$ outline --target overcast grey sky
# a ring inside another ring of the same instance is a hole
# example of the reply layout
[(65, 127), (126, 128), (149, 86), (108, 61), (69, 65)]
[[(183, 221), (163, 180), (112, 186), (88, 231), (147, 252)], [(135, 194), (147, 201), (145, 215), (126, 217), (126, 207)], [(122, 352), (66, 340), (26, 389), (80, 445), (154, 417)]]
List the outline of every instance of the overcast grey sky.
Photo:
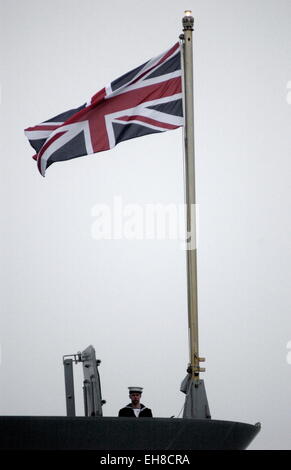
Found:
[[(93, 343), (102, 362), (100, 369), (106, 416), (114, 416), (127, 401), (127, 386), (134, 385), (144, 386), (143, 402), (152, 408), (155, 416), (177, 416), (185, 398), (179, 389), (188, 361), (185, 253), (179, 240), (97, 240), (92, 237), (92, 207), (101, 203), (113, 206), (114, 197), (121, 197), (125, 204), (183, 203), (183, 161), (181, 129), (125, 142), (110, 151), (53, 165), (42, 179), (31, 157), (33, 153), (22, 130), (82, 103), (107, 83), (165, 50), (178, 40), (184, 8), (191, 8), (195, 17), (194, 64), (197, 201), (199, 205), (199, 238), (198, 255), (200, 354), (207, 357), (205, 379), (212, 418), (262, 423), (262, 430), (250, 449), (291, 449), (291, 356), (288, 364), (288, 344), (291, 340), (291, 154), (290, 150), (291, 96), (287, 96), (291, 81), (291, 0), (209, 0), (184, 2), (172, 0), (148, 1), (107, 2), (66, 0), (36, 1), (1, 0), (1, 216), (1, 394), (0, 413), (7, 415), (65, 415), (65, 406), (62, 355), (76, 352)], [(77, 414), (83, 415), (81, 365), (76, 371)]]

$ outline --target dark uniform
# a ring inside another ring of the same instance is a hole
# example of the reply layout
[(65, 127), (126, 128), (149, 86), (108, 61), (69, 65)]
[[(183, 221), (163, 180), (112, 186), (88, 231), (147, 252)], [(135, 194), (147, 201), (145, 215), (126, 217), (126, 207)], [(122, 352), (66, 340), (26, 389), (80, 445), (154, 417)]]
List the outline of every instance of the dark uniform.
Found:
[[(119, 417), (136, 417), (134, 412), (133, 407), (131, 403), (130, 402), (127, 406), (119, 410)], [(142, 404), (140, 404), (140, 412), (138, 417), (153, 417), (151, 409), (150, 409), (146, 407)]]

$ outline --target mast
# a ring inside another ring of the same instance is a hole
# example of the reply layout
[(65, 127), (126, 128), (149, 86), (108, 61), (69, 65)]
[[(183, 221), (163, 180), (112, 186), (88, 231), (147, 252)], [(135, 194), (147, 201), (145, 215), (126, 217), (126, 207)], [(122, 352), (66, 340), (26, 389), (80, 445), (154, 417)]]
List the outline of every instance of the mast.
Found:
[(194, 110), (193, 87), (193, 57), (192, 34), (194, 27), (194, 19), (190, 10), (186, 10), (182, 21), (183, 27), (183, 33), (180, 37), (183, 45), (183, 67), (184, 107), (185, 122), (184, 131), (185, 184), (186, 215), (187, 237), (186, 251), (187, 265), (187, 286), (188, 308), (189, 346), (189, 365), (187, 370), (188, 374), (182, 383), (181, 390), (187, 394), (184, 410), (184, 417), (191, 418), (209, 418), (210, 414), (203, 380), (200, 380), (199, 373), (206, 370), (200, 367), (200, 363), (206, 360), (199, 357), (198, 318), (197, 272), (196, 222), (196, 212), (195, 207), (196, 203), (195, 184), (195, 157), (194, 134)]
[(189, 339), (189, 347), (190, 351), (189, 358), (191, 373), (192, 377), (199, 379), (199, 375), (200, 369), (198, 329), (198, 306), (197, 283), (197, 264), (196, 229), (196, 211), (195, 207), (196, 203), (195, 180), (195, 158), (194, 135), (194, 114), (193, 79), (193, 56), (192, 35), (194, 23), (194, 19), (191, 15), (191, 11), (187, 10), (183, 19), (183, 52), (184, 86), (184, 107), (185, 117), (184, 140), (185, 176), (185, 188), (187, 231), (188, 238), (187, 247), (187, 283), (188, 305)]

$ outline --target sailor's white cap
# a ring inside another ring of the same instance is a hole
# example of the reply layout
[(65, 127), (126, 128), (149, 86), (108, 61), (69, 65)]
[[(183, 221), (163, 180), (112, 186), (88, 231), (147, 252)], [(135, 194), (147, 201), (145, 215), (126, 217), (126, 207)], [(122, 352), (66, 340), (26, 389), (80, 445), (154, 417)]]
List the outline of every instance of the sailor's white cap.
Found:
[(142, 387), (136, 387), (130, 386), (132, 387), (128, 387), (129, 391), (129, 393), (142, 393), (143, 389)]

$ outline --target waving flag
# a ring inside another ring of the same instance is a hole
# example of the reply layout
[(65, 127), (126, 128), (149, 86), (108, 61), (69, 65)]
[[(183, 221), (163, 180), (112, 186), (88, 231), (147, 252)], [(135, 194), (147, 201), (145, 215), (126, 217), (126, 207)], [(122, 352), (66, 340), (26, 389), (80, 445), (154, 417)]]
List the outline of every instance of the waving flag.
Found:
[(93, 96), (90, 101), (77, 108), (58, 115), (38, 125), (26, 129), (25, 133), (30, 143), (37, 153), (34, 157), (37, 161), (39, 171), (44, 176), (47, 168), (54, 162), (66, 160), (111, 149), (120, 142), (149, 134), (175, 129), (183, 125), (181, 67), (181, 52), (179, 43), (176, 43), (172, 48), (122, 76), (112, 82)]

